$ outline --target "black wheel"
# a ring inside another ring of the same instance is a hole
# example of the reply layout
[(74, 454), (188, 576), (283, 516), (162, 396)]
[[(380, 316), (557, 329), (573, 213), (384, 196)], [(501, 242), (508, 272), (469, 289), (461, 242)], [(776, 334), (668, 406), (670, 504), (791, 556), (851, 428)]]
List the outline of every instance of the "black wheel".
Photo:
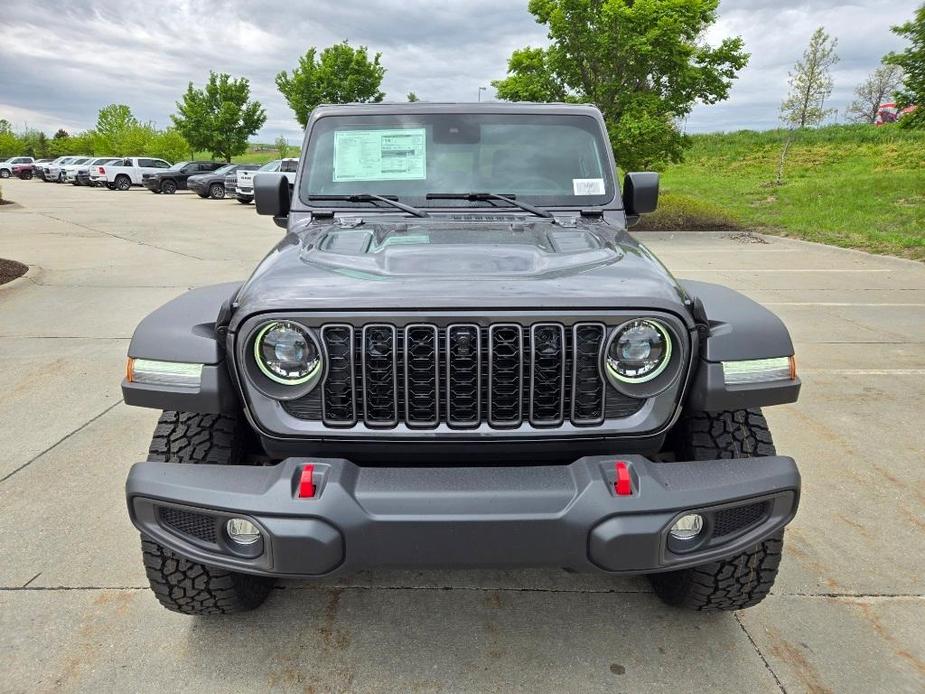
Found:
[(130, 190), (131, 186), (131, 181), (130, 176), (123, 174), (117, 176), (114, 183), (114, 187), (120, 191), (126, 191)]
[[(669, 605), (704, 611), (725, 611), (742, 609), (758, 604), (767, 596), (776, 578), (783, 548), (783, 529), (763, 541), (730, 558), (682, 570), (649, 575), (649, 579), (657, 595)], [(760, 409), (715, 412), (698, 412), (687, 415), (677, 426), (675, 433), (675, 452), (679, 460), (711, 460), (723, 458), (761, 457), (775, 455), (775, 447), (766, 421)]]
[(11, 175), (11, 171), (7, 169), (0, 169), (0, 178), (4, 179), (8, 179)]
[[(144, 566), (151, 587), (162, 606), (172, 611), (192, 615), (227, 614), (251, 610), (261, 605), (272, 590), (274, 579), (233, 572), (202, 564), (183, 558), (142, 533), (141, 540)], [(149, 450), (148, 460), (184, 464), (208, 464), (231, 465), (245, 463), (246, 429), (238, 419), (229, 416), (170, 411), (165, 411), (158, 421)]]
[(162, 181), (160, 188), (160, 192), (170, 195), (175, 193), (177, 189), (177, 185), (176, 182), (170, 179)]
[(239, 203), (246, 205), (251, 203), (253, 199), (252, 197), (248, 196), (237, 196), (236, 198)]
[(210, 186), (209, 192), (209, 196), (214, 199), (223, 199), (225, 196), (225, 189), (224, 184), (219, 183), (215, 183)]

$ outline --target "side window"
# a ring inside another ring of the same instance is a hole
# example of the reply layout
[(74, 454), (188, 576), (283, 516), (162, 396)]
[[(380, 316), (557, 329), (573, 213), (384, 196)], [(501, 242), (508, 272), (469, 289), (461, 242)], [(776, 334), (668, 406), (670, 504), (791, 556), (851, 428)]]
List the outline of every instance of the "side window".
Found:
[(298, 167), (298, 160), (283, 160), (281, 171), (286, 172), (296, 172)]
[(155, 160), (145, 158), (141, 158), (137, 161), (140, 167), (156, 167)]

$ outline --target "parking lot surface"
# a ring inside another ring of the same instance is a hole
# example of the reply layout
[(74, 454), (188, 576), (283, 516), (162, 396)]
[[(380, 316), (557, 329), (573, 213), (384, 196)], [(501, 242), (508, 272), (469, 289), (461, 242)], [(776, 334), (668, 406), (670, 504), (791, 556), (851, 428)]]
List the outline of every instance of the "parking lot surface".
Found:
[(639, 234), (677, 276), (726, 284), (763, 303), (784, 318), (794, 338), (804, 387), (799, 404), (766, 409), (779, 452), (797, 458), (805, 481), (800, 512), (786, 533), (784, 560), (774, 592), (762, 605), (736, 614), (700, 615), (664, 607), (643, 580), (542, 570), (442, 572), (372, 572), (320, 582), (282, 583), (261, 610), (242, 616), (193, 619), (164, 611), (146, 587), (137, 534), (126, 516), (122, 485), (130, 464), (143, 459), (158, 413), (122, 405), (119, 386), (129, 337), (143, 315), (191, 287), (244, 278), (282, 232), (248, 206), (183, 194), (159, 197), (139, 188), (125, 193), (14, 180), (3, 182), (4, 195), (19, 205), (0, 207), (0, 256), (27, 263), (30, 274), (0, 289), (0, 691), (363, 691), (430, 692), (506, 691), (925, 692), (925, 265), (779, 238), (727, 233)]

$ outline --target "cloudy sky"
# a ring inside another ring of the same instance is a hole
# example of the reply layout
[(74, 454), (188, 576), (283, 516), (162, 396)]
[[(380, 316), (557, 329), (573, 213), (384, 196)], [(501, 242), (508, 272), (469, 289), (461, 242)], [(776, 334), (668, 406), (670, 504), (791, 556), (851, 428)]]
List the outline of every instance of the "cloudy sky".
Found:
[[(212, 69), (250, 78), (253, 94), (265, 105), (269, 118), (258, 139), (270, 142), (282, 133), (294, 144), (300, 140), (299, 128), (273, 81), (278, 70), (291, 69), (308, 46), (325, 46), (344, 39), (382, 53), (387, 72), (383, 85), (388, 99), (403, 100), (409, 90), (430, 101), (473, 101), (480, 87), (504, 76), (507, 58), (515, 47), (545, 44), (545, 31), (526, 10), (527, 0), (301, 0), (200, 1), (116, 2), (109, 0), (3, 0), (0, 27), (0, 118), (53, 133), (59, 126), (74, 132), (94, 125), (98, 108), (113, 102), (129, 104), (138, 118), (166, 127), (175, 102), (190, 80), (200, 85)], [(889, 32), (890, 26), (910, 19), (919, 0), (859, 0), (848, 4), (834, 0), (722, 0), (719, 21), (707, 34), (711, 43), (731, 35), (742, 35), (752, 56), (726, 103), (696, 109), (685, 125), (690, 132), (775, 127), (778, 105), (786, 89), (787, 72), (803, 50), (813, 29), (821, 25), (840, 41), (832, 104), (843, 112), (857, 83), (877, 65), (882, 55), (904, 44)]]

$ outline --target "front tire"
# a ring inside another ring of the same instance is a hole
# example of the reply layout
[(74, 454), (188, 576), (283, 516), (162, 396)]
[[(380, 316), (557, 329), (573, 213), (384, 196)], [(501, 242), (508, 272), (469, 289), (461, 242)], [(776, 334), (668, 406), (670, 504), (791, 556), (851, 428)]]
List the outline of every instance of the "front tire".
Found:
[(210, 185), (209, 196), (213, 199), (223, 199), (225, 196), (225, 189), (224, 184), (217, 184)]
[[(682, 570), (649, 575), (649, 579), (657, 595), (669, 605), (700, 611), (732, 611), (754, 606), (766, 597), (775, 581), (782, 554), (783, 529), (733, 557)], [(767, 423), (760, 409), (715, 412), (697, 412), (687, 415), (677, 426), (675, 437), (676, 456), (680, 460), (713, 460), (717, 459), (773, 456), (776, 452)]]
[[(162, 606), (171, 611), (191, 615), (228, 614), (255, 609), (265, 601), (274, 584), (274, 579), (233, 572), (192, 561), (179, 555), (142, 533), (141, 538), (143, 561), (150, 586)], [(148, 460), (182, 464), (213, 464), (226, 465), (243, 464), (246, 452), (246, 426), (236, 417), (172, 411), (165, 411), (158, 421), (149, 450)]]
[(175, 193), (177, 189), (177, 184), (173, 180), (167, 179), (162, 182), (160, 188), (160, 192), (166, 194), (171, 195)]
[(7, 179), (11, 177), (11, 171), (7, 169), (0, 169), (0, 178), (5, 179)]

